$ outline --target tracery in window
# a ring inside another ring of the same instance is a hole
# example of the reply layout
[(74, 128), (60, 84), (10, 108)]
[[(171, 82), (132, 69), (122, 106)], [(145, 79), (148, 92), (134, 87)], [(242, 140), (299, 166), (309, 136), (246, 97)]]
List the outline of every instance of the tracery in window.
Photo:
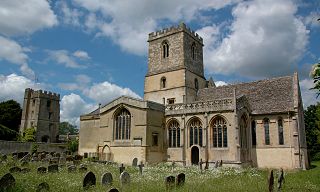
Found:
[(115, 128), (115, 139), (118, 140), (128, 140), (130, 139), (131, 125), (131, 117), (130, 113), (127, 109), (123, 108), (115, 115), (115, 124), (114, 122)]
[(172, 122), (171, 120), (168, 126), (168, 144), (170, 148), (179, 147), (180, 147), (180, 128), (179, 124), (176, 120), (172, 120)]
[(227, 128), (227, 124), (223, 117), (216, 117), (213, 121), (211, 125), (212, 127), (213, 147), (217, 147), (220, 148), (224, 147), (228, 147), (228, 139)]
[(198, 118), (194, 118), (194, 120), (193, 118), (189, 124), (189, 140), (190, 146), (195, 145), (203, 146), (203, 139), (202, 124)]

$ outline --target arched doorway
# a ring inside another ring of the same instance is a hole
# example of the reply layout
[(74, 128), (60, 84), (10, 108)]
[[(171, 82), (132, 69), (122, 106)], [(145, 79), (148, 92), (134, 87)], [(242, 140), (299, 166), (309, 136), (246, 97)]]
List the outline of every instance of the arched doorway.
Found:
[(193, 146), (191, 149), (191, 163), (194, 164), (198, 165), (199, 161), (199, 148), (197, 146)]

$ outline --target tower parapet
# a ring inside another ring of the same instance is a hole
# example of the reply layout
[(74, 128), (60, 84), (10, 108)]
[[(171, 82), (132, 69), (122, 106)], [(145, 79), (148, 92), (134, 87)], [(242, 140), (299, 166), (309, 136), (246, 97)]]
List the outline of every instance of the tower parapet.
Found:
[(202, 44), (203, 44), (203, 39), (197, 33), (193, 31), (188, 27), (184, 24), (186, 23), (181, 23), (181, 24), (177, 26), (173, 26), (169, 28), (165, 28), (161, 30), (157, 30), (159, 31), (149, 33), (148, 43), (149, 42), (155, 40), (159, 38), (160, 38), (171, 35), (175, 33), (182, 32), (182, 31), (187, 33), (188, 34), (196, 40)]

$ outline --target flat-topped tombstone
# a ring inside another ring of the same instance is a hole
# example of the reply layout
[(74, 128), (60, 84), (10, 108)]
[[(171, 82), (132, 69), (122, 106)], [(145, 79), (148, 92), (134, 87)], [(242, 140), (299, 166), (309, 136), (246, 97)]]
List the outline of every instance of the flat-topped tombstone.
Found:
[(137, 166), (138, 160), (137, 158), (134, 158), (132, 162), (132, 166), (135, 167)]
[(75, 172), (76, 170), (76, 166), (75, 165), (72, 165), (68, 166), (67, 170), (68, 168), (68, 172)]
[(21, 168), (16, 166), (12, 167), (9, 169), (10, 174), (11, 173), (14, 173), (21, 172)]
[(109, 172), (107, 172), (103, 174), (101, 180), (102, 185), (111, 185), (113, 181), (113, 177), (111, 173)]
[(121, 173), (120, 176), (120, 180), (121, 186), (127, 185), (130, 184), (130, 176), (128, 172), (125, 171)]
[(167, 190), (173, 188), (175, 184), (175, 177), (173, 176), (167, 176), (165, 179), (166, 188)]
[(119, 192), (119, 190), (115, 188), (113, 188), (108, 191), (110, 192)]
[(27, 173), (31, 172), (31, 169), (29, 168), (22, 168), (21, 171), (21, 173)]
[(41, 192), (50, 191), (50, 188), (48, 183), (44, 182), (40, 183), (37, 187), (36, 192)]
[(185, 174), (183, 173), (179, 173), (181, 174), (178, 174), (176, 178), (176, 182), (177, 186), (182, 186), (185, 182)]
[(96, 184), (96, 178), (93, 172), (89, 171), (91, 172), (86, 173), (86, 174), (83, 180), (83, 188), (86, 189), (87, 189), (91, 186), (95, 186)]
[(8, 173), (4, 175), (0, 180), (0, 191), (5, 191), (9, 189), (14, 188), (15, 184), (15, 178), (13, 177), (11, 173)]
[(53, 173), (60, 171), (58, 169), (58, 164), (51, 164), (53, 165), (49, 165), (48, 168), (48, 172)]
[(42, 166), (40, 167), (38, 167), (37, 170), (38, 173), (46, 173), (47, 172), (47, 168)]

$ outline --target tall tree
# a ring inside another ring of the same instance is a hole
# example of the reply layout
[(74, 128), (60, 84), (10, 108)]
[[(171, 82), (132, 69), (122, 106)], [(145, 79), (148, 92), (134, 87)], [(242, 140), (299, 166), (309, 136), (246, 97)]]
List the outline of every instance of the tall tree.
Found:
[(19, 103), (13, 100), (9, 100), (0, 103), (0, 124), (0, 128), (2, 133), (1, 135), (1, 139), (7, 140), (11, 140), (16, 139), (15, 133), (19, 133), (19, 127), (21, 122), (21, 118), (22, 110)]
[(78, 130), (76, 125), (73, 125), (67, 122), (61, 122), (59, 126), (59, 135), (67, 135), (69, 133), (71, 135), (73, 135), (78, 134)]
[(314, 81), (314, 86), (315, 87), (311, 88), (317, 90), (318, 94), (317, 92), (317, 98), (320, 94), (320, 63), (316, 63), (318, 64), (314, 64), (310, 74), (311, 78), (312, 77)]
[(319, 153), (318, 155), (320, 155), (320, 103), (316, 104), (318, 105), (311, 105), (306, 109), (304, 113), (305, 121), (305, 128), (306, 132), (307, 146), (310, 152), (311, 159), (314, 159), (315, 161), (314, 157)]

